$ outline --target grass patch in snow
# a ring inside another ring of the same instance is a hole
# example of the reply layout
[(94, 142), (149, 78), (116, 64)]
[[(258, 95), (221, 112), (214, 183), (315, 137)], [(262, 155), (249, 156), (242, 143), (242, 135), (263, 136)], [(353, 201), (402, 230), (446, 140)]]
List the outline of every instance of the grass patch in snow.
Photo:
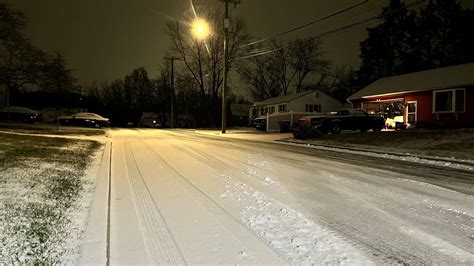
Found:
[(474, 130), (444, 130), (434, 131), (412, 130), (405, 131), (385, 132), (350, 133), (336, 134), (338, 135), (329, 134), (320, 139), (310, 140), (314, 144), (324, 144), (373, 149), (384, 152), (389, 152), (408, 153), (427, 156), (450, 157), (461, 159), (474, 159)]
[(0, 123), (0, 131), (6, 131), (19, 133), (32, 134), (60, 135), (75, 135), (92, 136), (96, 136), (105, 135), (107, 129), (99, 129), (83, 127), (76, 127), (60, 126), (58, 130), (55, 124), (34, 124), (12, 123)]
[(90, 185), (85, 177), (86, 171), (92, 160), (92, 155), (101, 147), (100, 143), (93, 141), (4, 134), (0, 133), (0, 198), (0, 263), (11, 264), (25, 263), (32, 264), (49, 264), (64, 263), (63, 258), (76, 247), (71, 247), (71, 239), (77, 238), (83, 228), (78, 228), (73, 217), (85, 186)]

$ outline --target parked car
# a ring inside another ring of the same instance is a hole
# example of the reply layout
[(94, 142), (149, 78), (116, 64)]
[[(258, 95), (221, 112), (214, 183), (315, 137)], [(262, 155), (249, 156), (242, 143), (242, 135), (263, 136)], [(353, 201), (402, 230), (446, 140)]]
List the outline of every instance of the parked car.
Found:
[(70, 126), (68, 125), (85, 126), (98, 128), (111, 126), (110, 125), (110, 120), (99, 115), (94, 113), (77, 113), (70, 116), (60, 116), (58, 119), (60, 124), (63, 125)]
[(369, 130), (378, 131), (382, 130), (385, 125), (385, 121), (382, 117), (376, 116), (372, 116), (360, 109), (340, 109), (337, 113), (326, 116), (308, 116), (301, 118), (298, 122), (298, 127), (295, 128), (293, 134), (295, 138), (310, 138), (318, 136), (321, 134), (325, 134), (330, 132), (334, 134), (338, 134), (343, 130), (358, 130), (365, 132)]
[(42, 120), (42, 114), (39, 112), (28, 108), (15, 106), (9, 106), (11, 107), (7, 107), (0, 109), (0, 120), (19, 121), (27, 123), (32, 123), (37, 122)]
[(304, 116), (299, 119), (296, 123), (293, 129), (293, 135), (295, 139), (302, 139), (315, 138), (322, 135), (323, 134), (319, 129), (320, 125), (322, 125), (324, 120), (325, 116)]
[(253, 123), (256, 129), (259, 130), (266, 131), (266, 116), (261, 116), (256, 118), (255, 118)]
[(344, 130), (359, 130), (365, 132), (369, 130), (378, 131), (382, 130), (385, 125), (385, 121), (383, 117), (369, 115), (368, 113), (361, 109), (342, 109), (337, 111), (336, 115), (329, 115), (325, 117), (317, 127), (321, 132), (325, 133), (332, 132), (333, 134), (337, 134)]

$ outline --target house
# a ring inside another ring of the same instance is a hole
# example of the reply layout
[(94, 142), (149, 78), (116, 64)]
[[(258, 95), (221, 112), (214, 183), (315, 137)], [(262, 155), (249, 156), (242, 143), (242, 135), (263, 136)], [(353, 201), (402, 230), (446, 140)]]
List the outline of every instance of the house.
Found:
[(288, 121), (292, 123), (300, 118), (301, 116), (315, 114), (323, 114), (335, 111), (343, 107), (342, 103), (330, 96), (320, 91), (316, 90), (317, 91), (308, 91), (271, 98), (261, 102), (255, 102), (250, 109), (249, 114), (250, 121), (260, 116), (267, 116), (267, 131), (273, 131), (279, 129), (279, 121)]
[(230, 104), (231, 121), (230, 121), (232, 126), (247, 126), (249, 123), (248, 111), (251, 106), (250, 104), (237, 104), (231, 103), (233, 104)]
[(409, 127), (419, 126), (426, 127), (434, 126), (451, 127), (474, 127), (474, 63), (465, 64), (407, 74), (379, 79), (361, 90), (350, 96), (347, 100), (352, 104), (353, 108), (361, 108), (370, 113), (382, 115), (386, 118), (403, 117), (403, 123)]

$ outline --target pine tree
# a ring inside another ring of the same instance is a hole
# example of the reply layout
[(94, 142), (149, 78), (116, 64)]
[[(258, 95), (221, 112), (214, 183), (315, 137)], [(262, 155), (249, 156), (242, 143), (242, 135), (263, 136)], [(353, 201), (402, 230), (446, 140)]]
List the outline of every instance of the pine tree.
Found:
[(382, 23), (376, 27), (368, 29), (369, 37), (361, 43), (361, 67), (359, 73), (361, 81), (367, 84), (379, 78), (400, 74), (416, 69), (416, 63), (419, 57), (415, 48), (417, 27), (416, 24), (416, 14), (406, 8), (405, 4), (398, 0), (391, 0), (389, 6), (383, 9), (381, 16)]

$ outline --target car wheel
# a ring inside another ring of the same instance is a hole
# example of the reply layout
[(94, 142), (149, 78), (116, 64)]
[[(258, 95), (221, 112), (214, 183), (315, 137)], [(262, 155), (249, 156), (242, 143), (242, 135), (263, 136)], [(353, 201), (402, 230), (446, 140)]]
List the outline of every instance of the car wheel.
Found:
[(100, 128), (101, 127), (99, 123), (95, 123), (94, 126), (96, 128)]
[(295, 139), (299, 139), (300, 138), (299, 133), (298, 131), (293, 131), (293, 136)]
[(339, 134), (341, 132), (341, 128), (339, 124), (335, 124), (332, 126), (332, 130), (331, 130), (333, 134)]
[(372, 131), (376, 132), (380, 132), (382, 129), (382, 127), (376, 127), (372, 129), (374, 130)]

